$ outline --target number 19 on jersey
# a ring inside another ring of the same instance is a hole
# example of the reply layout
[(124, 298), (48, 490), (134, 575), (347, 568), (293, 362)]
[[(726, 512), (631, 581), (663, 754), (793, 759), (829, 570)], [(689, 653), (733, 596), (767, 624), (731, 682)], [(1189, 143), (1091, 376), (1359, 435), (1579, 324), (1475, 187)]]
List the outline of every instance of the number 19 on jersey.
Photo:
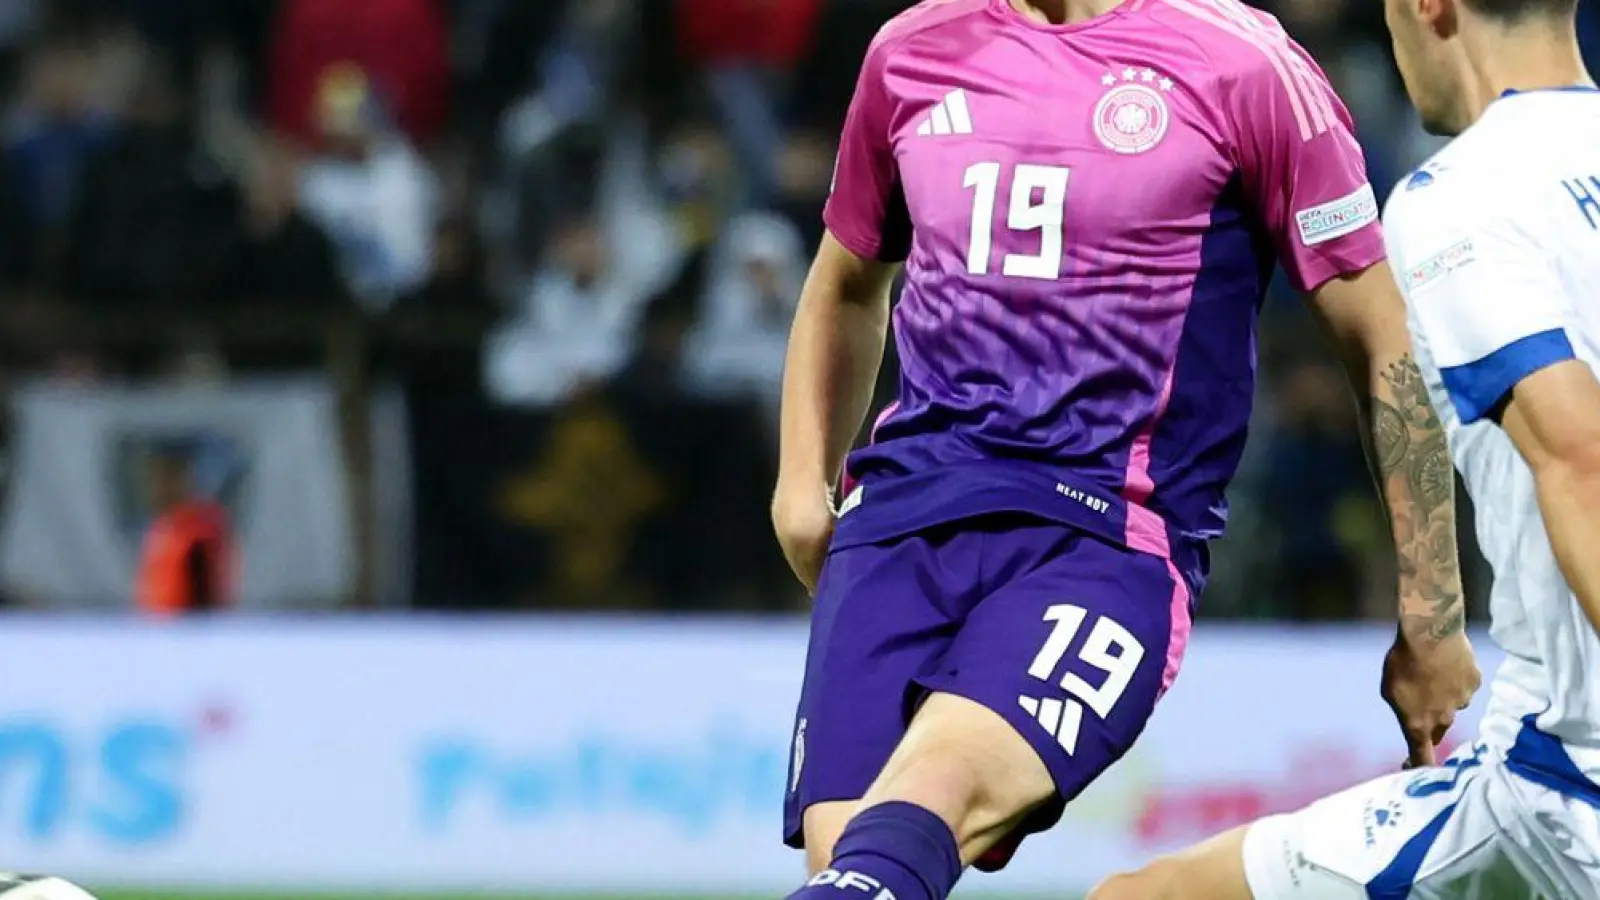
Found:
[[(1012, 232), (1039, 232), (1039, 252), (1033, 255), (1007, 253), (1002, 262), (1002, 274), (1011, 277), (1051, 280), (1059, 278), (1063, 254), (1065, 208), (1070, 168), (1018, 163), (1013, 174), (1005, 226)], [(963, 187), (973, 192), (973, 199), (966, 270), (973, 275), (989, 275), (1002, 168), (999, 162), (980, 162), (967, 167)]]

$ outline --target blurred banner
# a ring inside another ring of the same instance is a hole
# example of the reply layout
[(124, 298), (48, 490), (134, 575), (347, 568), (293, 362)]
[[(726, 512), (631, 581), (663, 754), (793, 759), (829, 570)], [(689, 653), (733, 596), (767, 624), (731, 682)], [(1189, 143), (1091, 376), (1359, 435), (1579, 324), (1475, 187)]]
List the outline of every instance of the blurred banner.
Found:
[[(238, 595), (242, 606), (326, 606), (345, 598), (353, 586), (356, 561), (336, 400), (331, 387), (318, 379), (214, 387), (78, 388), (41, 384), (19, 390), (13, 402), (15, 469), (0, 514), (0, 580), (16, 597), (54, 607), (127, 606), (141, 543), (156, 509), (151, 458), (181, 446), (195, 491), (224, 505), (231, 517), (241, 565)], [(394, 391), (374, 403), (373, 423), (385, 456), (374, 459), (376, 520), (391, 530), (375, 537), (382, 572), (406, 572), (403, 527), (383, 524), (409, 522), (404, 414)], [(380, 595), (403, 598), (410, 584), (380, 584)]]
[(590, 396), (565, 408), (547, 411), (511, 409), (483, 403), (421, 401), (411, 405), (417, 498), (418, 596), (428, 601), (449, 600), (452, 607), (554, 607), (568, 609), (658, 609), (741, 598), (742, 609), (757, 609), (794, 598), (793, 582), (772, 538), (767, 512), (775, 454), (756, 417), (743, 407), (614, 392)]
[[(802, 622), (391, 620), (228, 622), (170, 628), (13, 619), (0, 632), (0, 854), (7, 868), (60, 873), (97, 884), (244, 888), (562, 892), (782, 893), (800, 878), (802, 859), (779, 844), (780, 810), (805, 633)], [(1023, 890), (1057, 896), (1085, 888), (1100, 876), (1266, 813), (1294, 808), (1322, 794), (1398, 768), (1404, 752), (1396, 727), (1377, 695), (1378, 671), (1391, 629), (1247, 630), (1201, 624), (1182, 675), (1135, 751), (1070, 809), (1057, 831), (1029, 841), (1008, 873), (969, 878), (968, 890)]]

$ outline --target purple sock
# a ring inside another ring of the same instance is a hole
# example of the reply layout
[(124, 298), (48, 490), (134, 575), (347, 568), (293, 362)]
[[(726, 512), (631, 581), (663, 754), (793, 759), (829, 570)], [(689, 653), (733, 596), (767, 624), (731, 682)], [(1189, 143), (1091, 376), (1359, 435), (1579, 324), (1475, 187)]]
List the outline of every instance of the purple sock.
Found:
[(806, 886), (788, 897), (793, 900), (946, 900), (962, 871), (957, 842), (948, 825), (932, 812), (908, 802), (891, 802), (869, 808), (852, 819), (837, 842), (831, 866), (811, 879)]

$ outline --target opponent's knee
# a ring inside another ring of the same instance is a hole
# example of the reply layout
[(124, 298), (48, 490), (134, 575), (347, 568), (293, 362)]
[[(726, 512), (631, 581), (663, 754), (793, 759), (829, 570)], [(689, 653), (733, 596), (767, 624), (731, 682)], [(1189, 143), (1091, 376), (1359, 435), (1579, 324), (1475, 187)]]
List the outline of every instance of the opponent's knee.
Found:
[(1176, 882), (1170, 867), (1165, 861), (1159, 861), (1137, 872), (1115, 875), (1102, 882), (1090, 891), (1085, 900), (1178, 900), (1173, 892)]
[(1174, 855), (1158, 859), (1136, 872), (1113, 877), (1095, 888), (1087, 900), (1250, 900), (1252, 893), (1244, 869), (1243, 840), (1247, 830), (1236, 829), (1211, 839), (1198, 846)]

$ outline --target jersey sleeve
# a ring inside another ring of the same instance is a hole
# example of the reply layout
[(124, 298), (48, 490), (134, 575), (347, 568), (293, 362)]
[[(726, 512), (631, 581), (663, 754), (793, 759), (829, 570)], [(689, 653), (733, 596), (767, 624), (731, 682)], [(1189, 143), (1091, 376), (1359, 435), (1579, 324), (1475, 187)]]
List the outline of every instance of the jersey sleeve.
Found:
[(827, 229), (841, 245), (859, 257), (888, 262), (902, 262), (909, 253), (911, 233), (908, 213), (891, 138), (894, 107), (886, 82), (886, 57), (893, 42), (879, 41), (868, 52), (843, 126), (831, 189), (822, 215)]
[(1415, 337), (1427, 346), (1462, 425), (1493, 415), (1521, 379), (1556, 363), (1576, 357), (1564, 327), (1563, 287), (1546, 254), (1507, 217), (1493, 215), (1491, 203), (1478, 196), (1453, 204), (1444, 185), (1422, 189), (1439, 193), (1420, 201), (1413, 196), (1392, 204), (1387, 222), (1390, 257), (1408, 305)]
[(1310, 292), (1333, 278), (1362, 271), (1385, 257), (1378, 203), (1368, 178), (1362, 149), (1355, 138), (1350, 113), (1315, 63), (1284, 36), (1277, 47), (1266, 47), (1260, 64), (1240, 75), (1230, 96), (1239, 164), (1248, 196), (1275, 245), (1281, 262), (1295, 288)]

